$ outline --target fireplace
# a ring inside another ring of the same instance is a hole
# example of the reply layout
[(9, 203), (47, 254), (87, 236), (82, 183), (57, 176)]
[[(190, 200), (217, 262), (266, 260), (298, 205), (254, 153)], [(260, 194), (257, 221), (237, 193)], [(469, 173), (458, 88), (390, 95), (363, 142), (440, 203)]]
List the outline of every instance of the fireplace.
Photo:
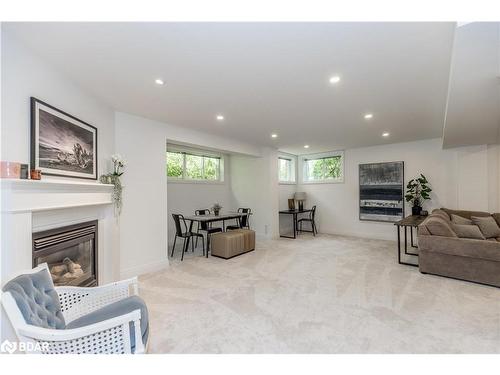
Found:
[(98, 249), (97, 232), (97, 221), (91, 221), (39, 232), (33, 233), (33, 268), (42, 263), (47, 263), (55, 286), (96, 286), (98, 282), (97, 277), (97, 254)]

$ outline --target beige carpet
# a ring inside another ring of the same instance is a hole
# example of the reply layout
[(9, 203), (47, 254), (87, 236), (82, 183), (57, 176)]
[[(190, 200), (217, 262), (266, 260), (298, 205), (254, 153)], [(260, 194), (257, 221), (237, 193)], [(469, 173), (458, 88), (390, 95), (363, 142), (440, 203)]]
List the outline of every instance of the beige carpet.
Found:
[(500, 353), (500, 289), (434, 276), (420, 274), (417, 268), (397, 265), (395, 242), (322, 235), (315, 238), (306, 233), (296, 240), (284, 239), (258, 242), (257, 251), (228, 260), (201, 257), (201, 250), (191, 254), (181, 263), (176, 259), (166, 271), (142, 276), (140, 280), (140, 292), (150, 308), (150, 353), (492, 353)]

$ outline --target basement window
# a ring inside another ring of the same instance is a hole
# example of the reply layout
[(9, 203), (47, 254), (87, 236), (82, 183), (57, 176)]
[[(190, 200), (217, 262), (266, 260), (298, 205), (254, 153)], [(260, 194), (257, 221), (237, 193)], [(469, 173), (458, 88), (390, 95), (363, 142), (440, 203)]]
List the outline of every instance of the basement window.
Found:
[(167, 145), (167, 151), (166, 155), (167, 163), (166, 167), (167, 175), (169, 181), (188, 182), (224, 182), (224, 159), (223, 155), (208, 151), (193, 149), (186, 149), (173, 146)]
[(302, 183), (342, 183), (344, 180), (344, 153), (341, 151), (335, 151), (321, 154), (301, 156), (302, 168)]
[(285, 156), (278, 156), (278, 165), (279, 183), (286, 184), (296, 184), (295, 171), (295, 157), (289, 156), (291, 157)]

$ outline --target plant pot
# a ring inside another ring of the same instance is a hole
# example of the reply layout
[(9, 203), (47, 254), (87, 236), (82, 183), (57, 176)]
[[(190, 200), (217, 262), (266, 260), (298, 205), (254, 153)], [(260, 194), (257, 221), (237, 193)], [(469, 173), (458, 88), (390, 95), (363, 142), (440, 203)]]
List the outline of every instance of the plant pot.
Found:
[(219, 216), (219, 214), (220, 210), (215, 210), (214, 208), (214, 214), (215, 216)]
[(412, 215), (420, 215), (422, 210), (422, 207), (418, 206), (413, 206), (412, 209)]

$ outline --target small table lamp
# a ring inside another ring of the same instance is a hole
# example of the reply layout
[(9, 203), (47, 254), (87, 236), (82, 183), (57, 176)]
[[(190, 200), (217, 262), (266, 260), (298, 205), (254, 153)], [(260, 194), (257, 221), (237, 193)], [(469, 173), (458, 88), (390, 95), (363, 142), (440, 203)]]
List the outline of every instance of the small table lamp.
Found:
[(307, 200), (306, 199), (306, 193), (304, 192), (296, 192), (294, 195), (294, 199), (298, 201), (299, 206), (299, 210), (303, 210), (303, 201)]

